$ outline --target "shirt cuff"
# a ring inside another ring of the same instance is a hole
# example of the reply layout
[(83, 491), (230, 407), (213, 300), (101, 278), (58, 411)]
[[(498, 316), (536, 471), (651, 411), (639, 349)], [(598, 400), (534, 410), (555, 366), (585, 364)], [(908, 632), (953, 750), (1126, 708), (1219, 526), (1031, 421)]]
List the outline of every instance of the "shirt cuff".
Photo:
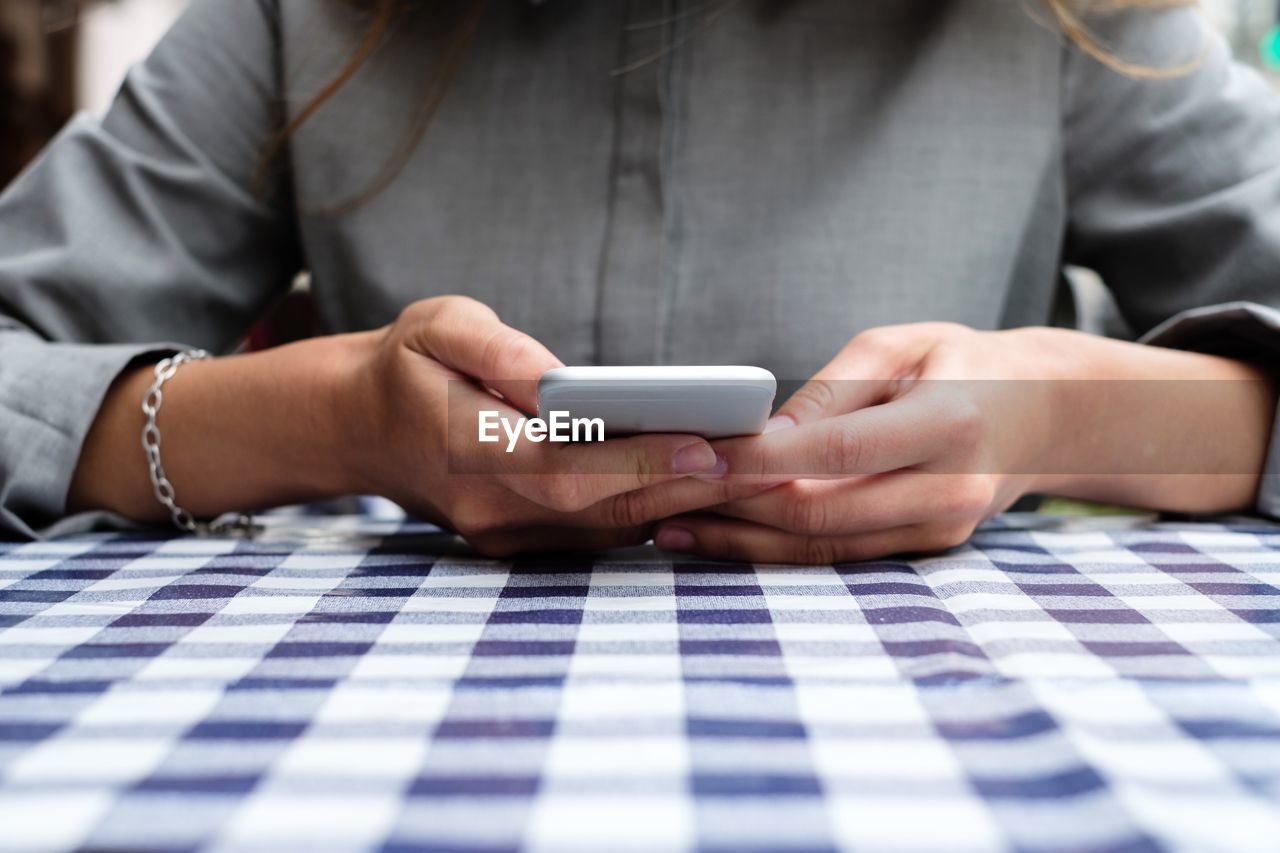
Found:
[[(1252, 302), (1231, 302), (1184, 311), (1161, 323), (1141, 338), (1140, 343), (1212, 354), (1254, 362), (1280, 362), (1280, 310)], [(1280, 410), (1272, 428), (1268, 453), (1255, 504), (1259, 513), (1280, 520)]]
[[(51, 343), (22, 332), (4, 332), (0, 334), (0, 538), (43, 538), (87, 529), (108, 516), (104, 513), (87, 513), (66, 519), (66, 498), (86, 436), (113, 381), (134, 361), (151, 355), (157, 359), (184, 348), (174, 344), (99, 345)], [(146, 464), (140, 447), (137, 464)]]

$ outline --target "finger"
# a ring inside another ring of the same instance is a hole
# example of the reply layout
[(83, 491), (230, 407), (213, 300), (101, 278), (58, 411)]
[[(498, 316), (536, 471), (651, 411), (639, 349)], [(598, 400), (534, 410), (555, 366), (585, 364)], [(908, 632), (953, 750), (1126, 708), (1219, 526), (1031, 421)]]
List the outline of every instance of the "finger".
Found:
[(705, 439), (690, 435), (664, 434), (645, 434), (603, 441), (572, 444), (522, 443), (510, 454), (503, 454), (504, 469), (497, 473), (499, 481), (518, 495), (555, 511), (567, 513), (580, 512), (603, 500), (628, 492), (675, 480), (715, 468), (718, 462), (716, 453)]
[(653, 486), (624, 492), (599, 502), (573, 517), (575, 522), (590, 527), (629, 527), (712, 507), (756, 495), (774, 486), (756, 482), (741, 483), (728, 480), (705, 481), (695, 478), (684, 478)]
[(450, 297), (421, 303), (424, 321), (412, 339), (418, 351), (500, 393), (517, 408), (526, 413), (537, 411), (537, 381), (546, 371), (564, 365), (547, 348), (530, 336), (502, 323), (494, 311), (483, 303), (464, 297)]
[(830, 564), (871, 559), (897, 554), (936, 551), (962, 542), (965, 537), (958, 530), (951, 536), (943, 536), (923, 525), (914, 525), (857, 536), (817, 536), (790, 533), (763, 525), (739, 520), (699, 516), (677, 518), (661, 524), (655, 534), (655, 543), (660, 549), (715, 559), (750, 561), (759, 563)]
[(484, 400), (486, 396), (460, 386), (459, 393), (450, 393), (447, 456), (449, 473), (488, 475), (515, 495), (555, 513), (576, 513), (614, 496), (713, 470), (720, 461), (708, 442), (699, 436), (672, 434), (645, 434), (594, 442), (560, 443), (527, 440), (511, 442), (506, 434), (481, 442), (476, 428), (481, 407), (490, 408), (509, 423), (518, 421), (520, 414), (497, 399)]
[(595, 551), (642, 544), (651, 538), (652, 526), (623, 529), (592, 530), (549, 526), (487, 534), (466, 540), (473, 547), (483, 555), (497, 558), (525, 554)]
[(951, 438), (952, 412), (940, 408), (929, 395), (909, 393), (889, 403), (767, 434), (717, 442), (716, 451), (726, 460), (726, 476), (746, 481), (776, 482), (782, 480), (808, 478), (826, 479), (883, 473), (932, 461), (945, 453)]
[(801, 480), (714, 507), (713, 514), (768, 525), (789, 532), (824, 536), (863, 534), (927, 522), (982, 518), (987, 514), (994, 499), (993, 487), (988, 478), (973, 476), (906, 471), (869, 477), (829, 481)]
[(797, 424), (803, 424), (872, 406), (890, 399), (901, 377), (928, 352), (932, 337), (915, 326), (877, 328), (856, 336), (827, 364), (785, 401), (770, 421), (769, 431)]
[[(495, 484), (494, 494), (462, 514), (462, 526), (469, 529), (483, 528), (488, 532), (526, 527), (563, 526), (585, 529), (613, 529), (636, 528), (670, 517), (730, 502), (760, 493), (764, 487), (756, 484), (737, 484), (729, 482), (708, 482), (686, 478), (623, 493), (603, 500), (579, 512), (565, 512), (551, 509)], [(453, 488), (473, 487), (464, 477), (453, 481)]]

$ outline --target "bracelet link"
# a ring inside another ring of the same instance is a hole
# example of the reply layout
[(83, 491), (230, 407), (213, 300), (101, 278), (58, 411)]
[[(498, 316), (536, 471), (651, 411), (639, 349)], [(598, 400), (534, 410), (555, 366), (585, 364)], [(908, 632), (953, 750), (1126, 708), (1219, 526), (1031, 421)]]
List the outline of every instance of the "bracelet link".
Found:
[(176, 375), (177, 370), (185, 364), (212, 358), (205, 350), (194, 349), (168, 357), (155, 364), (154, 379), (145, 396), (141, 406), (145, 421), (141, 436), (154, 496), (168, 511), (174, 525), (183, 531), (205, 535), (252, 535), (257, 529), (251, 514), (234, 514), (229, 519), (210, 522), (200, 522), (187, 510), (178, 505), (174, 486), (167, 476), (161, 458), (162, 438), (157, 419), (163, 404), (163, 386)]

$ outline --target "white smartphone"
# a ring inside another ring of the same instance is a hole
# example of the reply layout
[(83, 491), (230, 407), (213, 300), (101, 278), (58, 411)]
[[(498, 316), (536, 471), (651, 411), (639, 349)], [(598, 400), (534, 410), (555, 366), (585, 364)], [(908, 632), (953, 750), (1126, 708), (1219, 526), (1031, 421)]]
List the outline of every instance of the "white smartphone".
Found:
[(712, 439), (761, 433), (770, 415), (777, 385), (774, 374), (762, 368), (746, 366), (650, 366), (602, 367), (560, 367), (546, 372), (540, 379), (538, 390), (538, 415), (546, 421), (552, 412), (567, 412), (571, 418), (601, 418), (606, 437), (642, 433), (689, 433)]

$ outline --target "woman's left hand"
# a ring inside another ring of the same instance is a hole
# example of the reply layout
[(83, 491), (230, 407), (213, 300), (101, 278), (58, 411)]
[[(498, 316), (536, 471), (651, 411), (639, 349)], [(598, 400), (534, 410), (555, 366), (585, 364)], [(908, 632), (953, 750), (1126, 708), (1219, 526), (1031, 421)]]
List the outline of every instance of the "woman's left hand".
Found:
[[(1043, 328), (984, 333), (953, 324), (927, 323), (874, 329), (858, 336), (781, 407), (764, 436), (713, 442), (730, 480), (779, 483), (759, 494), (665, 521), (654, 535), (659, 548), (716, 558), (774, 562), (823, 563), (868, 559), (896, 553), (937, 551), (964, 543), (979, 524), (1034, 491), (1185, 511), (1223, 511), (1251, 505), (1262, 466), (1275, 402), (1274, 389), (1261, 374), (1240, 363), (1204, 355), (1117, 342), (1075, 332)], [(1150, 382), (1174, 378), (1247, 381), (1195, 383), (1191, 392), (1180, 383)], [(1187, 441), (1198, 432), (1212, 434), (1213, 441)]]

